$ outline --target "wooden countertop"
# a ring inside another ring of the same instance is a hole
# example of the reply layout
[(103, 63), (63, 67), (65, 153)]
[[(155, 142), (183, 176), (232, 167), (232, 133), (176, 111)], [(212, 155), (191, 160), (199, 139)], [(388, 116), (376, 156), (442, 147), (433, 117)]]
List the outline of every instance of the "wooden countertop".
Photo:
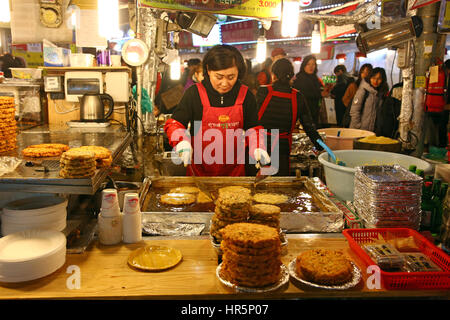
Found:
[[(351, 298), (372, 298), (407, 297), (411, 298), (430, 297), (441, 299), (450, 299), (449, 290), (403, 290), (387, 291), (383, 289), (370, 291), (365, 284), (367, 277), (363, 263), (350, 251), (346, 239), (340, 236), (320, 237), (304, 235), (289, 235), (288, 251), (281, 259), (286, 266), (299, 252), (316, 247), (342, 248), (351, 255), (355, 263), (362, 269), (363, 279), (357, 288), (343, 291), (324, 290), (301, 286), (290, 281), (287, 285), (275, 292), (260, 294), (237, 293), (221, 284), (215, 273), (218, 264), (216, 252), (207, 238), (186, 240), (166, 239), (144, 240), (137, 244), (105, 246), (95, 242), (82, 254), (69, 254), (63, 267), (54, 273), (41, 279), (20, 283), (0, 283), (0, 299), (166, 299), (230, 299), (268, 299)], [(184, 259), (174, 268), (161, 272), (146, 272), (134, 270), (127, 265), (128, 256), (134, 250), (145, 245), (160, 245), (178, 248), (182, 253)], [(80, 289), (69, 289), (66, 283), (70, 282), (71, 273), (67, 273), (69, 266), (78, 266), (81, 274)]]

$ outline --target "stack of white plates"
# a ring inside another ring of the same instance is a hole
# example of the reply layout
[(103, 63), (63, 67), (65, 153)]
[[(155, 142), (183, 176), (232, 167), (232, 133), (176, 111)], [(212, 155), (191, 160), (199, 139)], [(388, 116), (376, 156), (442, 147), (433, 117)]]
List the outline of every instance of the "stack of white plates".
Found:
[(8, 235), (0, 239), (0, 282), (19, 282), (32, 280), (44, 277), (54, 272), (64, 265), (66, 257), (66, 238), (62, 232), (51, 230), (42, 230), (36, 229), (34, 230), (28, 230)]
[(59, 231), (64, 230), (66, 226), (67, 210), (67, 200), (64, 198), (52, 196), (41, 196), (22, 199), (11, 202), (5, 205), (1, 219), (2, 223), (1, 228), (2, 235), (5, 236), (13, 233), (30, 229), (47, 229)]

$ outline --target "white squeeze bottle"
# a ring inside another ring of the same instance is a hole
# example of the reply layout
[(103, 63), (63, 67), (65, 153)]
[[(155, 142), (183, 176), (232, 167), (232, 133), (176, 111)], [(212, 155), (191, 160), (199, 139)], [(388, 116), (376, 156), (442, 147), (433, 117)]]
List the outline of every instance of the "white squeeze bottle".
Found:
[(140, 210), (139, 201), (139, 197), (137, 193), (128, 193), (124, 195), (123, 214), (123, 243), (134, 243), (138, 242), (142, 240), (142, 214)]
[(101, 244), (108, 245), (119, 244), (122, 240), (122, 216), (118, 202), (117, 189), (106, 189), (102, 191), (102, 202), (101, 211), (98, 217), (98, 226), (99, 240)]

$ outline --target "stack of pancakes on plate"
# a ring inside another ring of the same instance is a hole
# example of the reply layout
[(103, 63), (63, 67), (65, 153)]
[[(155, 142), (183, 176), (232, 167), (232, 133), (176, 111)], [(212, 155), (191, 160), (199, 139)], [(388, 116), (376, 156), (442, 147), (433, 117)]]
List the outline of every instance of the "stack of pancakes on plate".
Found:
[(210, 234), (218, 241), (222, 241), (220, 230), (230, 224), (241, 222), (247, 222), (249, 210), (251, 203), (251, 192), (248, 188), (237, 186), (231, 186), (219, 189), (219, 195), (215, 204), (215, 212), (212, 217), (210, 230)]
[(64, 144), (56, 143), (43, 143), (45, 144), (41, 144), (31, 145), (22, 150), (22, 155), (26, 157), (40, 158), (43, 157), (56, 157), (61, 155), (61, 154), (69, 149), (69, 146)]
[(280, 214), (281, 210), (278, 206), (266, 204), (255, 204), (250, 207), (249, 213), (249, 217), (248, 222), (250, 223), (254, 223), (266, 225), (277, 229), (278, 231), (280, 228)]
[(16, 149), (17, 135), (17, 124), (15, 118), (15, 108), (14, 97), (0, 96), (0, 153), (10, 151)]
[(220, 231), (223, 239), (221, 243), (221, 248), (223, 252), (220, 277), (238, 286), (253, 287), (264, 287), (276, 283), (280, 278), (281, 264), (281, 243), (278, 230), (264, 225), (249, 223), (236, 223), (227, 226)]
[(63, 153), (60, 159), (60, 176), (64, 178), (86, 178), (91, 177), (95, 175), (96, 165), (95, 155), (93, 151), (90, 151), (86, 149), (77, 148), (73, 148)]
[(95, 156), (96, 166), (98, 168), (107, 167), (111, 166), (112, 162), (112, 155), (110, 150), (104, 147), (98, 146), (81, 146), (80, 149), (82, 149), (94, 152)]

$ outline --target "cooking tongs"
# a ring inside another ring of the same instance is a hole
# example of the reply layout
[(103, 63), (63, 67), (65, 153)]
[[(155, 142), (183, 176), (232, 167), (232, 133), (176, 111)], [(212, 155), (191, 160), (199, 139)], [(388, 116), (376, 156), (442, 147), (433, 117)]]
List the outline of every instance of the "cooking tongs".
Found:
[(207, 188), (205, 184), (196, 176), (192, 167), (191, 164), (186, 165), (189, 169), (191, 173), (191, 176), (194, 182), (194, 183), (200, 191), (207, 195), (210, 199), (215, 200), (215, 198), (212, 194)]
[(270, 176), (262, 174), (262, 169), (265, 169), (270, 167), (270, 163), (266, 164), (265, 166), (261, 166), (261, 164), (259, 159), (255, 165), (256, 168), (259, 169), (256, 174), (254, 182), (254, 186), (255, 188), (257, 184), (261, 182), (268, 177)]

